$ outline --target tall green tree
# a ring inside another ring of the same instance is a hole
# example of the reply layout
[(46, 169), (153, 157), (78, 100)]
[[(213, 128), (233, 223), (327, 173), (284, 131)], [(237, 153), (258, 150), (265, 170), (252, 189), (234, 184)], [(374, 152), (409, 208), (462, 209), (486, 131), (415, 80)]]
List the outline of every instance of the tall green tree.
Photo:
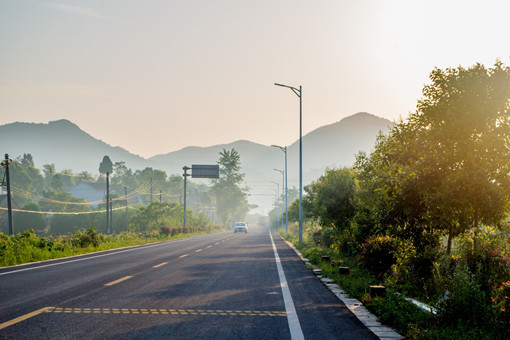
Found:
[(224, 226), (235, 220), (244, 220), (249, 210), (247, 196), (248, 188), (243, 185), (245, 175), (241, 171), (241, 166), (240, 155), (235, 149), (229, 150), (223, 149), (220, 155), (218, 162), (220, 169), (220, 178), (212, 180), (212, 191), (216, 197), (217, 214)]
[(345, 168), (343, 169), (327, 169), (321, 177), (307, 186), (306, 191), (312, 203), (311, 214), (319, 223), (324, 228), (329, 228), (334, 230), (339, 234), (348, 228), (356, 212), (356, 207), (354, 198), (357, 187), (353, 171)]
[(365, 195), (365, 204), (371, 205), (371, 210), (377, 221), (393, 230), (409, 230), (408, 235), (423, 236), (429, 231), (448, 234), (448, 251), (450, 251), (453, 237), (470, 229), (477, 231), (481, 223), (496, 225), (504, 219), (510, 199), (510, 69), (498, 61), (493, 67), (488, 69), (479, 63), (468, 69), (461, 67), (442, 70), (436, 69), (430, 74), (431, 83), (424, 88), (424, 98), (419, 101), (417, 110), (408, 120), (397, 125), (388, 137), (380, 139), (375, 151), (368, 157), (361, 155), (357, 162), (358, 176)]
[(105, 155), (103, 158), (103, 159), (99, 166), (99, 169), (98, 169), (101, 174), (105, 174), (107, 173), (111, 174), (113, 171), (113, 164), (109, 157), (110, 156)]

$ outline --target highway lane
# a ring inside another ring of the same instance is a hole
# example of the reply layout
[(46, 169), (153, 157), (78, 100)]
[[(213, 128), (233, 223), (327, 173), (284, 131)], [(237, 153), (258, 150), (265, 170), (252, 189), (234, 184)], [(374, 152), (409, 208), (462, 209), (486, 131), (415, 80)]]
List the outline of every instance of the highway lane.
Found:
[[(186, 339), (290, 339), (290, 330), (273, 248), (267, 228), (251, 228), (248, 234), (221, 233), (162, 243), (148, 247), (130, 248), (119, 251), (72, 258), (59, 262), (45, 262), (34, 265), (0, 270), (0, 324), (16, 321), (22, 315), (28, 318), (0, 329), (0, 338), (13, 339), (55, 338), (74, 339), (135, 339), (139, 338)], [(309, 271), (295, 254), (277, 235), (273, 238), (278, 250), (303, 333), (306, 339), (364, 339), (375, 338)], [(53, 307), (42, 311), (46, 307)]]

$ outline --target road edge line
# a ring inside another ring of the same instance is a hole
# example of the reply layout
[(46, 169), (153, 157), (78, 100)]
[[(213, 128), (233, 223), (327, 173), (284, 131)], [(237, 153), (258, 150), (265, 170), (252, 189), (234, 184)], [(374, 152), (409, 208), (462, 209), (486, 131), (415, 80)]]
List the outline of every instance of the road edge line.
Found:
[[(379, 326), (374, 326), (372, 321), (377, 320), (377, 317), (368, 311), (361, 302), (356, 299), (347, 297), (348, 296), (339, 285), (327, 283), (321, 279), (322, 282), (354, 315), (360, 321), (375, 335), (380, 338), (399, 340), (404, 338), (391, 327), (383, 325)], [(306, 265), (307, 261), (298, 249), (296, 249), (294, 245), (278, 234), (283, 241), (298, 255)]]
[(273, 239), (271, 231), (269, 229), (269, 233), (273, 249), (278, 273), (287, 316), (291, 339), (296, 340), (304, 340), (304, 336), (302, 330), (296, 310), (293, 301), (287, 281), (285, 275), (278, 252), (275, 244)]

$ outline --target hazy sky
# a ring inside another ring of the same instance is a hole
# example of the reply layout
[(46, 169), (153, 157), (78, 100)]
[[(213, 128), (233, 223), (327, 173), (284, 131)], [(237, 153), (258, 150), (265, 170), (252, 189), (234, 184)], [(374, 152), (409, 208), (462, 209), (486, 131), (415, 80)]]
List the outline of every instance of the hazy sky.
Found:
[(2, 0), (0, 7), (0, 125), (14, 121), (43, 122), (67, 118), (95, 137), (145, 157), (176, 150), (189, 145), (207, 146), (245, 139), (264, 144), (288, 145), (299, 137), (299, 100), (290, 90), (274, 86), (274, 82), (303, 87), (303, 132), (307, 133), (320, 126), (333, 123), (357, 112), (364, 111), (393, 120), (406, 116), (413, 111), (433, 67), (469, 66), (478, 61), (491, 67), (497, 58), (510, 65), (510, 1), (384, 0), (315, 1), (173, 0), (108, 0), (68, 1)]

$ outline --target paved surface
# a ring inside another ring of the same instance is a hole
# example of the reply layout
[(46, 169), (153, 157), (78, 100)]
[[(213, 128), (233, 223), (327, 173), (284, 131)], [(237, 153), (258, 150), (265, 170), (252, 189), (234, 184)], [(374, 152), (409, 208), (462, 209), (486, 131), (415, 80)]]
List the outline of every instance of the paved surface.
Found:
[[(250, 228), (248, 234), (221, 233), (126, 249), (8, 268), (0, 268), (0, 339), (219, 339), (291, 339), (289, 321), (293, 317), (284, 298), (274, 250), (267, 228)], [(292, 249), (278, 237), (273, 238), (288, 285), (298, 322), (305, 339), (377, 339), (347, 308), (344, 304), (311, 273)]]

